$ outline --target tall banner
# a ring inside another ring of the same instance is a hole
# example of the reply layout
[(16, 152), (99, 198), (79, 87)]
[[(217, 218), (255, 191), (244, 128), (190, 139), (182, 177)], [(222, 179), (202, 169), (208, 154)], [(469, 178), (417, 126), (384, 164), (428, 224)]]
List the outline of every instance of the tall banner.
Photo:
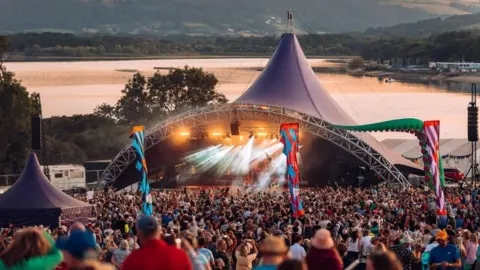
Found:
[(153, 211), (152, 206), (152, 199), (150, 193), (150, 188), (149, 183), (147, 177), (148, 172), (147, 167), (145, 156), (145, 151), (144, 130), (144, 126), (134, 126), (129, 138), (132, 138), (132, 146), (136, 154), (136, 168), (140, 174), (140, 184), (139, 189), (141, 193), (142, 199), (142, 212), (146, 215), (151, 215)]
[(304, 215), (303, 205), (300, 196), (300, 192), (299, 183), (300, 181), (297, 156), (299, 140), (299, 123), (283, 123), (280, 128), (281, 142), (284, 146), (283, 151), (287, 158), (287, 176), (288, 180), (291, 199), (292, 216), (296, 218)]
[(426, 142), (425, 147), (424, 163), (425, 173), (425, 177), (428, 182), (433, 186), (435, 192), (436, 198), (437, 211), (441, 215), (446, 215), (445, 206), (445, 200), (443, 191), (442, 187), (444, 186), (444, 176), (442, 160), (439, 149), (439, 144), (440, 140), (439, 138), (440, 134), (439, 130), (440, 126), (440, 121), (424, 121), (424, 133)]

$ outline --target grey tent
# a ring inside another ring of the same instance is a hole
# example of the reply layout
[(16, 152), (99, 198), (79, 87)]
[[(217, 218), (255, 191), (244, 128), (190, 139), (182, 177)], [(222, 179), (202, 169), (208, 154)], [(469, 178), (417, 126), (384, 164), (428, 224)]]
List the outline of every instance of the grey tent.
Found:
[(29, 158), (22, 174), (16, 183), (0, 196), (0, 226), (4, 227), (12, 224), (16, 226), (45, 225), (53, 228), (59, 225), (60, 215), (64, 219), (72, 220), (77, 219), (86, 219), (92, 215), (93, 206), (78, 200), (64, 193), (53, 186), (43, 173), (36, 156), (33, 152)]

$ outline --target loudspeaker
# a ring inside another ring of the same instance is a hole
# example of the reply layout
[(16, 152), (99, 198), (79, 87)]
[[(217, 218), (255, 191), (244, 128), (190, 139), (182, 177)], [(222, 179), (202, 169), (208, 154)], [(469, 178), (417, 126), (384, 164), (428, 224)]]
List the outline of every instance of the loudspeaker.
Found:
[(232, 136), (236, 136), (240, 135), (239, 130), (239, 124), (237, 123), (232, 123), (230, 126), (230, 132)]
[(470, 106), (468, 108), (468, 120), (467, 124), (468, 130), (468, 141), (472, 142), (474, 141), (478, 141), (478, 107)]
[(32, 150), (40, 150), (42, 147), (42, 121), (40, 115), (36, 114), (31, 116), (31, 146)]

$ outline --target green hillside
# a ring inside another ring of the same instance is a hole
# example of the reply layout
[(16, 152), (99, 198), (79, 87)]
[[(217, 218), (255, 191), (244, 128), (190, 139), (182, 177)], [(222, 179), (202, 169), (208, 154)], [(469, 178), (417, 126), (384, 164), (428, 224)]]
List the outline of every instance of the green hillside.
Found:
[[(395, 2), (384, 0), (305, 0), (301, 1), (285, 0), (245, 0), (241, 1), (229, 0), (80, 0), (1, 0), (0, 17), (0, 33), (10, 33), (27, 31), (38, 32), (48, 30), (79, 33), (105, 33), (114, 34), (123, 33), (157, 35), (174, 34), (243, 34), (264, 35), (274, 33), (283, 27), (285, 11), (292, 8), (296, 13), (296, 25), (301, 29), (311, 32), (338, 32), (363, 31), (370, 27), (388, 26), (436, 17), (439, 13), (434, 10), (442, 0), (436, 1), (429, 4), (422, 4), (421, 8), (408, 1)], [(470, 12), (467, 10), (476, 8), (461, 4), (465, 14)]]

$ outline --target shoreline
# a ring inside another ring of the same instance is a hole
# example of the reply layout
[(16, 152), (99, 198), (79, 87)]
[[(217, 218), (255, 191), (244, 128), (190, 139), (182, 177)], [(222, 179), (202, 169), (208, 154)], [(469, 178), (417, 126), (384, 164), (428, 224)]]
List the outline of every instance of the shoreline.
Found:
[[(370, 71), (362, 70), (350, 70), (346, 64), (340, 64), (337, 61), (337, 66), (312, 67), (315, 73), (325, 73), (342, 74), (357, 77), (376, 77), (380, 80), (390, 78), (400, 82), (424, 84), (435, 83), (480, 83), (480, 73), (441, 73), (434, 71), (416, 71), (394, 70), (389, 71), (387, 70)], [(326, 62), (332, 62), (330, 59)]]
[[(61, 57), (51, 56), (29, 57), (21, 55), (13, 55), (5, 60), (4, 63), (41, 62), (84, 62), (107, 61), (124, 61), (147, 60), (159, 60), (182, 59), (227, 59), (258, 58), (271, 58), (271, 54), (233, 54), (175, 54), (169, 55), (147, 56), (106, 56), (76, 57)], [(317, 56), (315, 55), (311, 56), (307, 55), (307, 59), (324, 59), (328, 60), (341, 59), (350, 59), (354, 56)]]

